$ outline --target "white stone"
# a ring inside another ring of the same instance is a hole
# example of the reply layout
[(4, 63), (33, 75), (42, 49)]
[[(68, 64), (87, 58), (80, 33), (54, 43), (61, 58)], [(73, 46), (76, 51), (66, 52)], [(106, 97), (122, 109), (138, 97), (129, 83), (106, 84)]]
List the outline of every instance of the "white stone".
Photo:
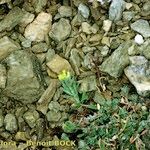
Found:
[(102, 27), (105, 32), (108, 32), (110, 30), (112, 23), (112, 21), (108, 19), (106, 20), (104, 20), (103, 23), (103, 27)]
[(24, 34), (26, 38), (32, 41), (38, 41), (36, 42), (44, 41), (46, 36), (47, 36), (51, 28), (52, 17), (49, 13), (41, 12), (36, 18), (33, 22), (26, 27), (25, 32)]
[(140, 45), (144, 43), (144, 41), (143, 37), (139, 34), (137, 34), (134, 39), (136, 41), (134, 42)]
[(92, 29), (90, 24), (86, 23), (88, 22), (83, 22), (81, 26), (83, 32), (87, 34), (91, 34), (92, 32), (92, 30), (90, 29)]
[(85, 4), (81, 3), (78, 8), (78, 10), (84, 18), (88, 18), (90, 13), (89, 9)]
[(127, 3), (126, 1), (125, 6), (125, 7), (128, 11), (133, 5), (132, 3)]
[(124, 70), (125, 74), (130, 81), (135, 87), (137, 91), (138, 94), (144, 97), (146, 97), (150, 95), (150, 75), (149, 77), (150, 71), (149, 73), (150, 68), (148, 62), (148, 60), (143, 56), (132, 56), (131, 58), (130, 56), (131, 65), (125, 68)]
[(1, 63), (0, 65), (0, 88), (5, 88), (6, 80), (7, 76), (6, 75), (6, 69)]

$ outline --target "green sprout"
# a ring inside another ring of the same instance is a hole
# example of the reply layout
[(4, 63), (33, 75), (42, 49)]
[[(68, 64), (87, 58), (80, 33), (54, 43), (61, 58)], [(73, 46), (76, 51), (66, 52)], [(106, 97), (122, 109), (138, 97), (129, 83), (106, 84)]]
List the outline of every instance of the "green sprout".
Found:
[(69, 72), (65, 70), (63, 70), (58, 76), (58, 78), (60, 81), (62, 85), (63, 89), (64, 92), (74, 99), (75, 103), (79, 105), (85, 102), (85, 100), (89, 99), (88, 98), (88, 97), (87, 93), (83, 92), (84, 93), (79, 93), (79, 84), (76, 80), (75, 77), (71, 76), (70, 72)]

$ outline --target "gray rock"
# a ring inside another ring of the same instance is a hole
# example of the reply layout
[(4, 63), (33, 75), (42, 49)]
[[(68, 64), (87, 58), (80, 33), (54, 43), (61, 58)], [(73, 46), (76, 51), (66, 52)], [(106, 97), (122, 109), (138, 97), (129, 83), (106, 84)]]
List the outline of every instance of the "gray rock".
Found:
[(79, 4), (78, 8), (78, 12), (81, 13), (81, 14), (84, 18), (88, 18), (90, 14), (90, 10), (89, 9), (85, 4), (81, 3), (82, 4)]
[(93, 52), (97, 49), (95, 47), (83, 46), (82, 49), (83, 52), (85, 53), (92, 52)]
[(58, 82), (57, 84), (58, 81), (54, 79), (53, 79), (50, 84), (41, 97), (37, 103), (37, 110), (41, 112), (45, 115), (47, 112), (49, 103), (53, 97), (56, 91), (57, 86)]
[(0, 88), (5, 88), (6, 80), (7, 78), (6, 73), (6, 69), (1, 63), (0, 65)]
[(126, 11), (124, 12), (123, 13), (123, 18), (124, 20), (128, 21), (132, 20), (135, 16), (135, 12), (131, 11)]
[(53, 24), (52, 27), (52, 29), (49, 33), (50, 37), (54, 40), (58, 42), (62, 41), (68, 38), (71, 32), (71, 26), (69, 22), (69, 20), (62, 18), (58, 21), (58, 22)]
[(46, 43), (41, 43), (43, 42), (36, 44), (32, 47), (32, 51), (35, 53), (42, 53), (47, 51), (48, 49), (48, 47)]
[(142, 9), (143, 9), (144, 16), (145, 15), (150, 15), (150, 1), (146, 1), (148, 2), (145, 2)]
[(91, 26), (91, 25), (86, 22), (83, 22), (81, 26), (82, 31), (87, 34), (91, 34), (92, 33)]
[(150, 40), (148, 40), (140, 47), (139, 48), (140, 50), (139, 51), (146, 57), (144, 58), (150, 59)]
[(27, 39), (26, 39), (22, 41), (21, 44), (23, 47), (27, 48), (31, 47), (31, 45), (32, 41)]
[(122, 12), (123, 12), (125, 8), (125, 4), (124, 0), (113, 0), (110, 6), (109, 11), (109, 19), (112, 21), (116, 21), (120, 20), (122, 16)]
[(108, 55), (109, 51), (109, 47), (107, 46), (105, 46), (100, 49), (102, 57), (103, 56), (104, 57)]
[(27, 124), (32, 128), (34, 128), (36, 126), (36, 122), (39, 118), (39, 113), (35, 110), (33, 111), (27, 111), (23, 116), (24, 119)]
[(92, 53), (87, 53), (84, 57), (84, 59), (82, 63), (82, 66), (89, 69), (93, 69), (92, 68), (94, 64), (93, 62), (92, 62), (94, 57)]
[(87, 92), (92, 91), (97, 89), (96, 86), (97, 88), (96, 77), (94, 76), (89, 76), (87, 77), (86, 77), (79, 81), (80, 85), (80, 91), (83, 92)]
[[(37, 62), (32, 62), (35, 60), (30, 58), (32, 57), (28, 52), (24, 51), (19, 50), (21, 51), (16, 51), (10, 54), (5, 61), (7, 64), (7, 65), (9, 68), (7, 72), (7, 83), (6, 87), (3, 92), (5, 96), (11, 97), (24, 103), (30, 103), (35, 102), (41, 95), (43, 91), (41, 86), (40, 88), (40, 83), (39, 79), (36, 75), (37, 70), (35, 70), (40, 68), (34, 68), (36, 67), (34, 66), (38, 64), (32, 65)], [(39, 77), (39, 74), (38, 75)]]
[(103, 92), (97, 91), (96, 91), (94, 96), (93, 99), (96, 103), (100, 104), (104, 101), (106, 100), (102, 93)]
[(35, 9), (36, 13), (40, 13), (43, 9), (43, 7), (45, 7), (47, 3), (47, 0), (37, 0), (35, 1), (34, 1), (33, 5)]
[(13, 132), (17, 131), (18, 127), (17, 122), (17, 120), (14, 114), (10, 114), (10, 113), (6, 115), (4, 119), (4, 125), (6, 130), (12, 132)]
[(130, 57), (130, 59), (131, 65), (125, 68), (124, 70), (125, 74), (133, 85), (134, 85), (136, 89), (138, 94), (144, 97), (150, 96), (150, 67), (148, 63), (148, 60), (143, 56), (134, 56)]
[(48, 121), (53, 122), (58, 122), (60, 120), (61, 116), (61, 112), (55, 111), (56, 110), (52, 110), (50, 111), (46, 114), (46, 116)]
[(141, 19), (140, 19), (135, 22), (131, 24), (131, 26), (132, 30), (133, 30), (139, 33), (146, 38), (150, 37), (150, 26), (148, 22), (148, 21)]
[(3, 126), (4, 122), (4, 117), (0, 109), (0, 128)]
[(81, 59), (79, 55), (78, 50), (74, 48), (73, 50), (72, 48), (70, 55), (71, 53), (70, 58), (70, 63), (73, 68), (73, 69), (78, 76), (80, 74), (79, 69), (81, 65)]
[(69, 60), (64, 59), (64, 58), (59, 56), (59, 55), (56, 54), (51, 61), (47, 63), (48, 68), (53, 72), (57, 74), (59, 74), (64, 70), (69, 71), (73, 73), (72, 67), (71, 66), (69, 62), (67, 61)]
[(72, 17), (72, 8), (68, 6), (61, 6), (58, 10), (59, 13), (61, 17)]
[(53, 110), (57, 112), (59, 111), (63, 111), (64, 110), (63, 106), (62, 106), (56, 101), (51, 101), (49, 104), (48, 108), (50, 109), (48, 110)]
[(20, 49), (20, 46), (8, 37), (6, 36), (4, 36), (4, 37), (0, 39), (0, 61), (5, 58), (12, 52), (16, 50)]
[(0, 0), (0, 4), (2, 4), (10, 2), (12, 0)]
[(48, 62), (52, 60), (55, 55), (55, 53), (54, 49), (50, 48), (49, 48), (46, 54), (46, 62)]
[(131, 0), (134, 2), (132, 3), (138, 4), (142, 1), (140, 0)]
[(103, 71), (116, 78), (120, 76), (123, 72), (124, 68), (129, 64), (128, 49), (131, 45), (131, 42), (126, 42), (122, 44), (111, 54), (113, 55), (109, 56), (102, 64), (101, 63), (100, 70)]
[(24, 10), (23, 11), (24, 15), (19, 24), (21, 27), (25, 27), (34, 20), (35, 16), (35, 15)]
[(5, 30), (9, 31), (15, 27), (15, 26), (19, 24), (22, 19), (24, 15), (23, 11), (18, 7), (15, 7), (11, 10), (10, 11), (4, 18), (0, 23), (0, 32)]

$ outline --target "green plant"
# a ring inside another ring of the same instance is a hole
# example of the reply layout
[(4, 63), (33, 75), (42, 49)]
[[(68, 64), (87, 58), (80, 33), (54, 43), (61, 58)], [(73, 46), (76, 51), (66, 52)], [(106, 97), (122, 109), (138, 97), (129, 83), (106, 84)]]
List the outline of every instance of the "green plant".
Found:
[(77, 129), (78, 128), (76, 124), (70, 121), (66, 121), (63, 125), (62, 127), (64, 131), (64, 132), (68, 133), (72, 133), (76, 131)]
[(63, 89), (63, 91), (67, 94), (72, 98), (73, 98), (75, 103), (80, 106), (82, 104), (88, 99), (88, 97), (87, 93), (83, 92), (84, 93), (79, 93), (79, 85), (74, 76), (71, 76), (70, 73), (64, 70), (63, 69), (62, 74), (61, 72), (58, 76), (58, 80), (59, 79), (62, 85)]
[[(82, 128), (82, 134), (79, 134), (78, 137), (79, 138), (85, 141), (85, 144), (86, 142), (88, 146), (95, 148), (93, 147), (98, 147), (103, 150), (109, 150), (113, 149), (118, 150), (122, 150), (126, 149), (133, 150), (139, 150), (140, 149), (145, 150), (145, 146), (144, 143), (142, 143), (141, 139), (143, 135), (143, 133), (147, 131), (150, 128), (148, 124), (149, 123), (148, 116), (148, 111), (143, 111), (135, 104), (133, 104), (133, 108), (128, 109), (128, 106), (123, 106), (121, 105), (119, 100), (118, 99), (114, 99), (112, 100), (101, 101), (100, 108), (94, 120), (92, 120), (88, 126), (84, 128)], [(141, 148), (137, 149), (137, 147)]]

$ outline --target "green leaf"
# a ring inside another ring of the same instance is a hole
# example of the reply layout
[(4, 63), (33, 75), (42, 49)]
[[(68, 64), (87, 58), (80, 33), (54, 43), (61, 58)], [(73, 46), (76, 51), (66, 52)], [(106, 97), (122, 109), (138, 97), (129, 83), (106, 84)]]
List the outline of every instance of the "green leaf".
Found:
[(97, 106), (93, 104), (89, 104), (91, 105), (87, 105), (86, 107), (93, 110), (97, 110)]
[(83, 92), (81, 96), (81, 101), (80, 99), (81, 103), (85, 103), (88, 99), (88, 94), (85, 92)]
[(62, 127), (64, 131), (64, 132), (69, 133), (74, 133), (77, 129), (77, 125), (70, 121), (66, 121), (63, 125)]

